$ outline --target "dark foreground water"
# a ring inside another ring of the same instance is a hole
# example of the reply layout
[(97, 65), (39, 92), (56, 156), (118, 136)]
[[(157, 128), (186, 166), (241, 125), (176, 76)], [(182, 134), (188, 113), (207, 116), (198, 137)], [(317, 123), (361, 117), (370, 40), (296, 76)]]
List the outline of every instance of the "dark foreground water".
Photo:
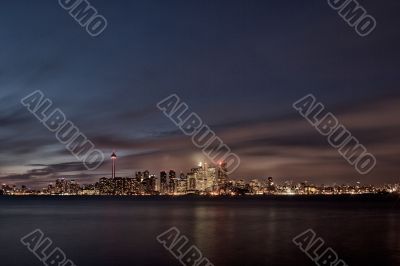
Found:
[(90, 265), (182, 265), (157, 241), (155, 237), (173, 225), (189, 238), (215, 266), (222, 265), (316, 265), (292, 243), (292, 238), (311, 227), (349, 265), (400, 265), (400, 204), (397, 200), (379, 201), (372, 199), (353, 199), (337, 200), (333, 199), (275, 198), (251, 199), (227, 199), (209, 200), (205, 199), (113, 198), (66, 198), (20, 197), (16, 198), (0, 197), (0, 245), (1, 265), (11, 266), (44, 265), (20, 243), (20, 238), (39, 227), (52, 241), (54, 245), (60, 247), (77, 266)]

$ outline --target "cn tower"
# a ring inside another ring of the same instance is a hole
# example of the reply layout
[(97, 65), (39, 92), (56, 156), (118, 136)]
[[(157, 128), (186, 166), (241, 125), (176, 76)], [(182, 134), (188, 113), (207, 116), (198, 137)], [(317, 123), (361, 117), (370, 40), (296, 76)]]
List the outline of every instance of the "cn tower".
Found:
[(114, 151), (111, 156), (112, 162), (112, 178), (115, 178), (116, 166), (116, 161), (117, 157)]

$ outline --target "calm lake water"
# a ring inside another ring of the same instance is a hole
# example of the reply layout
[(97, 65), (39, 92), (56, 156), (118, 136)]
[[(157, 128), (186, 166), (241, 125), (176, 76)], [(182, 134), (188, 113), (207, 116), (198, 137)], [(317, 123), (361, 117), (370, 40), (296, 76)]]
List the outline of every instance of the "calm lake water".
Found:
[(237, 199), (222, 199), (214, 200), (187, 198), (183, 199), (137, 198), (74, 198), (22, 197), (16, 198), (0, 197), (0, 239), (1, 265), (12, 266), (26, 266), (44, 265), (20, 243), (20, 238), (37, 228), (41, 229), (77, 266), (90, 265), (181, 265), (156, 239), (157, 235), (174, 226), (190, 239), (214, 265), (316, 265), (292, 243), (292, 239), (310, 227), (349, 265), (400, 265), (400, 202), (395, 200), (385, 201), (377, 201), (373, 199), (350, 199), (340, 200), (289, 198)]

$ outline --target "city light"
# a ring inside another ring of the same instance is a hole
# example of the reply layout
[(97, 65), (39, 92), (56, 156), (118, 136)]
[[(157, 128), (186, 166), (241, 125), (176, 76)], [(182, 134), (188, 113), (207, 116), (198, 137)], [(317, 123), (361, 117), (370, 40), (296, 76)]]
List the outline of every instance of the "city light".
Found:
[[(151, 174), (148, 170), (136, 172), (134, 177), (103, 177), (93, 184), (86, 184), (82, 185), (72, 179), (64, 178), (58, 178), (54, 183), (50, 183), (45, 187), (39, 190), (31, 189), (24, 185), (20, 186), (3, 184), (0, 190), (0, 194), (17, 196), (20, 195), (54, 195), (67, 196), (72, 195), (93, 196), (97, 195), (140, 196), (148, 196), (152, 195), (169, 196), (199, 195), (216, 197), (217, 196), (241, 196), (245, 195), (252, 196), (275, 195), (287, 196), (302, 195), (349, 195), (372, 194), (386, 193), (397, 194), (400, 189), (400, 184), (388, 184), (380, 186), (368, 185), (362, 185), (359, 181), (352, 185), (335, 185), (329, 186), (312, 184), (306, 181), (296, 183), (292, 181), (276, 182), (272, 177), (256, 179), (249, 181), (245, 181), (245, 179), (230, 179), (227, 175), (223, 164), (216, 166), (210, 166), (206, 164), (191, 169), (189, 173), (183, 173), (177, 174), (176, 170), (161, 171), (159, 175)], [(115, 175), (116, 170), (113, 166), (111, 176)]]

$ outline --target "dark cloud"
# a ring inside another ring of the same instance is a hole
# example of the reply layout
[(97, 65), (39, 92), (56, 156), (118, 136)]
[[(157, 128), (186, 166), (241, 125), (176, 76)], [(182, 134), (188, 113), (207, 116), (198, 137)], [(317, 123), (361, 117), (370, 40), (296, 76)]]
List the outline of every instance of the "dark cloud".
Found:
[[(400, 98), (389, 98), (367, 104), (362, 103), (345, 111), (327, 107), (328, 111), (338, 112), (338, 119), (348, 127), (351, 133), (375, 155), (378, 161), (376, 169), (367, 177), (362, 177), (342, 158), (338, 152), (327, 143), (326, 138), (322, 136), (302, 117), (293, 110), (294, 114), (285, 118), (265, 120), (245, 121), (214, 126), (217, 133), (241, 159), (241, 165), (234, 177), (263, 177), (274, 174), (277, 178), (309, 179), (319, 182), (349, 182), (359, 179), (367, 180), (371, 182), (396, 179), (400, 155), (400, 141), (397, 137), (400, 133), (400, 121), (386, 114), (396, 112), (400, 102)], [(125, 138), (113, 135), (100, 135), (92, 139), (104, 152), (110, 152), (111, 147), (123, 154), (118, 159), (119, 174), (126, 176), (132, 175), (135, 170), (149, 169), (155, 173), (171, 168), (186, 172), (199, 160), (207, 160), (191, 142), (190, 138), (177, 130), (154, 136), (149, 136), (145, 138)], [(20, 175), (8, 175), (2, 179), (27, 180), (51, 180), (51, 177), (63, 176), (67, 172), (69, 177), (87, 181), (89, 176), (91, 180), (108, 174), (111, 163), (107, 160), (99, 170), (91, 173), (85, 170), (83, 164), (79, 162), (47, 165), (48, 164), (36, 164), (28, 165), (36, 169)], [(61, 149), (60, 152), (67, 155), (67, 151)]]

